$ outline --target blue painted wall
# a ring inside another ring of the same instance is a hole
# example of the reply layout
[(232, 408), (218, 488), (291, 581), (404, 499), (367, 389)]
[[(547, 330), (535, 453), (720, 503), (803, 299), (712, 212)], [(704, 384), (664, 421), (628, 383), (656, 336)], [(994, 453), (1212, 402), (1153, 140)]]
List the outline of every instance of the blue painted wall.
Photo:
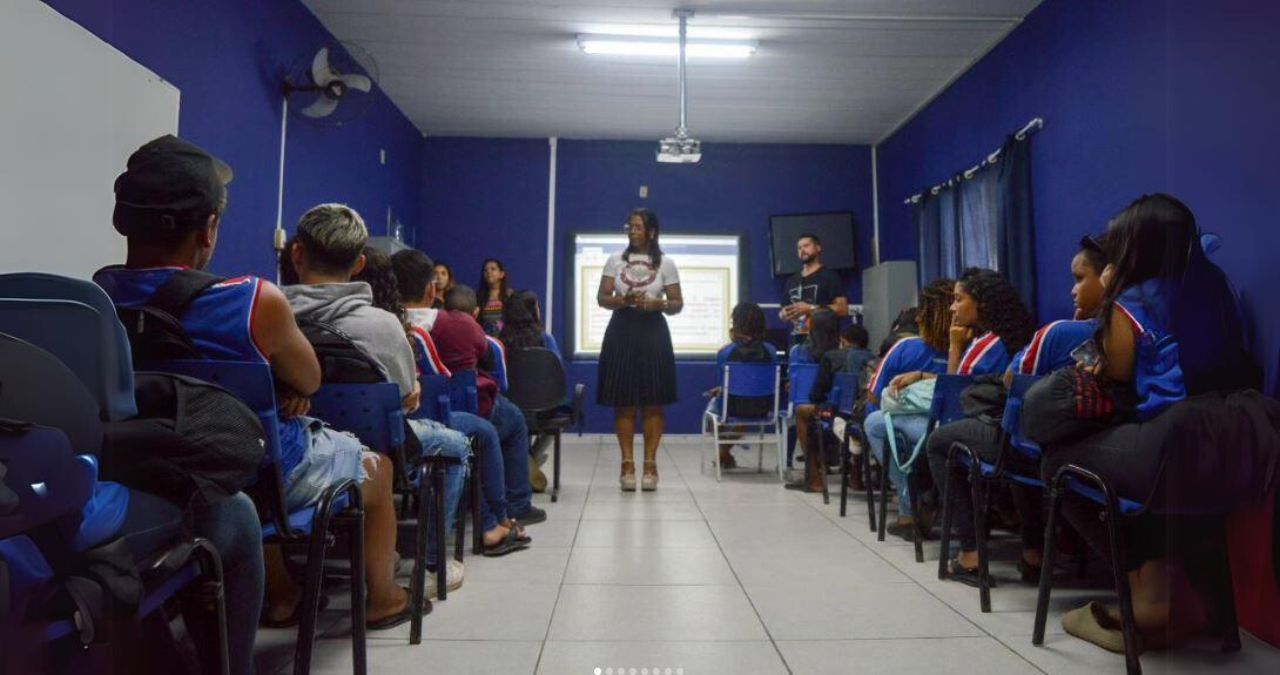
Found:
[[(223, 158), (236, 171), (212, 269), (221, 273), (251, 273), (274, 278), (274, 255), (270, 244), (276, 216), (281, 104), (280, 83), (284, 73), (305, 65), (321, 46), (334, 44), (334, 38), (305, 6), (296, 0), (222, 0), (218, 2), (174, 2), (167, 0), (46, 0), (49, 5), (176, 86), (181, 92), (179, 134)], [(363, 116), (339, 128), (317, 126), (291, 113), (287, 152), (284, 222), (288, 231), (307, 208), (324, 201), (346, 202), (362, 213), (374, 234), (386, 234), (387, 207), (410, 228), (415, 227), (420, 210), (422, 137), (409, 120), (378, 90)], [(387, 149), (387, 164), (380, 164), (379, 148)], [(110, 227), (109, 214), (103, 214), (104, 227)]]
[(1068, 264), (1081, 234), (1104, 230), (1108, 219), (1141, 193), (1167, 191), (1189, 203), (1204, 230), (1222, 233), (1226, 245), (1216, 257), (1240, 287), (1259, 338), (1258, 354), (1268, 367), (1268, 382), (1276, 383), (1280, 338), (1280, 306), (1264, 300), (1263, 293), (1280, 285), (1280, 267), (1272, 262), (1280, 243), (1277, 149), (1276, 135), (1269, 130), (1280, 117), (1280, 91), (1258, 70), (1259, 64), (1280, 62), (1280, 7), (1273, 3), (1143, 0), (1121, 3), (1098, 0), (1047, 0), (999, 45), (878, 148), (883, 256), (887, 259), (912, 259), (917, 251), (909, 206), (902, 199), (977, 162), (1032, 117), (1043, 117), (1047, 125), (1032, 140), (1033, 191), (1036, 225), (1040, 317), (1065, 317), (1070, 309)]
[[(573, 348), (565, 310), (571, 310), (571, 261), (565, 258), (575, 233), (619, 230), (630, 210), (643, 205), (657, 211), (665, 233), (736, 234), (743, 236), (749, 299), (758, 302), (779, 302), (783, 282), (771, 276), (768, 247), (768, 219), (771, 214), (822, 211), (852, 211), (856, 215), (858, 259), (869, 264), (872, 215), (869, 148), (862, 146), (737, 144), (706, 144), (702, 163), (691, 166), (661, 165), (654, 160), (654, 142), (560, 140), (557, 159), (555, 282), (552, 332), (566, 350)], [(432, 256), (447, 259), (459, 269), (462, 282), (474, 285), (482, 258), (496, 256), (506, 263), (514, 285), (546, 295), (546, 225), (549, 148), (546, 140), (430, 139), (426, 142), (421, 243)], [(704, 401), (699, 394), (714, 384), (713, 366), (705, 361), (678, 363), (680, 402), (668, 409), (668, 428), (673, 432), (695, 433)], [(570, 364), (570, 379), (587, 383), (587, 400), (595, 401), (596, 362), (580, 361)], [(612, 411), (589, 405), (590, 429), (602, 432), (611, 430)], [(847, 278), (850, 301), (861, 300), (859, 275)], [(638, 196), (641, 184), (650, 188), (646, 200)]]

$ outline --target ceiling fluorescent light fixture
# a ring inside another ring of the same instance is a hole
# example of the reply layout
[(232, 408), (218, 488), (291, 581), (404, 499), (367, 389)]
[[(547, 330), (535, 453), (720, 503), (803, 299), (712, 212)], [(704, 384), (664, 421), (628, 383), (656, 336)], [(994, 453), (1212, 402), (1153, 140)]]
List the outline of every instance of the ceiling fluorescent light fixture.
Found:
[[(612, 35), (604, 34), (581, 34), (577, 36), (578, 47), (586, 54), (596, 54), (676, 57), (679, 52), (679, 39), (655, 36)], [(741, 40), (697, 39), (688, 41), (686, 45), (686, 55), (690, 57), (713, 58), (749, 58), (758, 48), (758, 41)]]

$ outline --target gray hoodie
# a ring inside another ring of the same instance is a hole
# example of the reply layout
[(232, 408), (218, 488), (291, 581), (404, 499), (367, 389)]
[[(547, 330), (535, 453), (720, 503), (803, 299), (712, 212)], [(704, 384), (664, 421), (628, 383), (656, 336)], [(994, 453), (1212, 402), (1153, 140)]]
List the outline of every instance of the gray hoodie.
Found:
[(402, 397), (410, 395), (416, 382), (416, 369), (413, 354), (405, 331), (400, 322), (393, 314), (373, 306), (371, 288), (366, 282), (351, 282), (311, 285), (292, 285), (283, 288), (297, 318), (326, 323), (350, 335), (357, 344), (378, 360), (386, 372), (388, 380), (398, 385)]

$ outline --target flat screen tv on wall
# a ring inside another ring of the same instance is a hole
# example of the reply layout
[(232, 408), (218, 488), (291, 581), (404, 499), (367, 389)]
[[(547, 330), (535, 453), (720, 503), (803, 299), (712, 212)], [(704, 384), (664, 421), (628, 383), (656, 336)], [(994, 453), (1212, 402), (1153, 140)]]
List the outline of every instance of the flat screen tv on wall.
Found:
[(824, 267), (842, 271), (858, 270), (855, 248), (855, 222), (852, 212), (827, 212), (823, 213), (776, 215), (770, 217), (770, 251), (774, 276), (789, 276), (800, 270), (801, 264), (797, 256), (796, 246), (798, 238), (805, 233), (817, 235), (822, 243), (822, 259)]

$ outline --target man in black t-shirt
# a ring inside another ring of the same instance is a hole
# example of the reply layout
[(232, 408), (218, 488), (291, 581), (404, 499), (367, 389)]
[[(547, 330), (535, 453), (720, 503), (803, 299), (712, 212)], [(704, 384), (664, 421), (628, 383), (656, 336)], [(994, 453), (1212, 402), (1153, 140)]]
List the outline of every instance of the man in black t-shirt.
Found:
[(801, 271), (793, 275), (787, 282), (780, 318), (793, 324), (792, 337), (794, 342), (802, 342), (809, 329), (808, 320), (813, 311), (822, 307), (828, 308), (839, 317), (849, 316), (849, 307), (839, 275), (835, 271), (824, 268), (821, 261), (822, 244), (818, 236), (805, 233), (797, 239), (797, 253), (802, 265)]

